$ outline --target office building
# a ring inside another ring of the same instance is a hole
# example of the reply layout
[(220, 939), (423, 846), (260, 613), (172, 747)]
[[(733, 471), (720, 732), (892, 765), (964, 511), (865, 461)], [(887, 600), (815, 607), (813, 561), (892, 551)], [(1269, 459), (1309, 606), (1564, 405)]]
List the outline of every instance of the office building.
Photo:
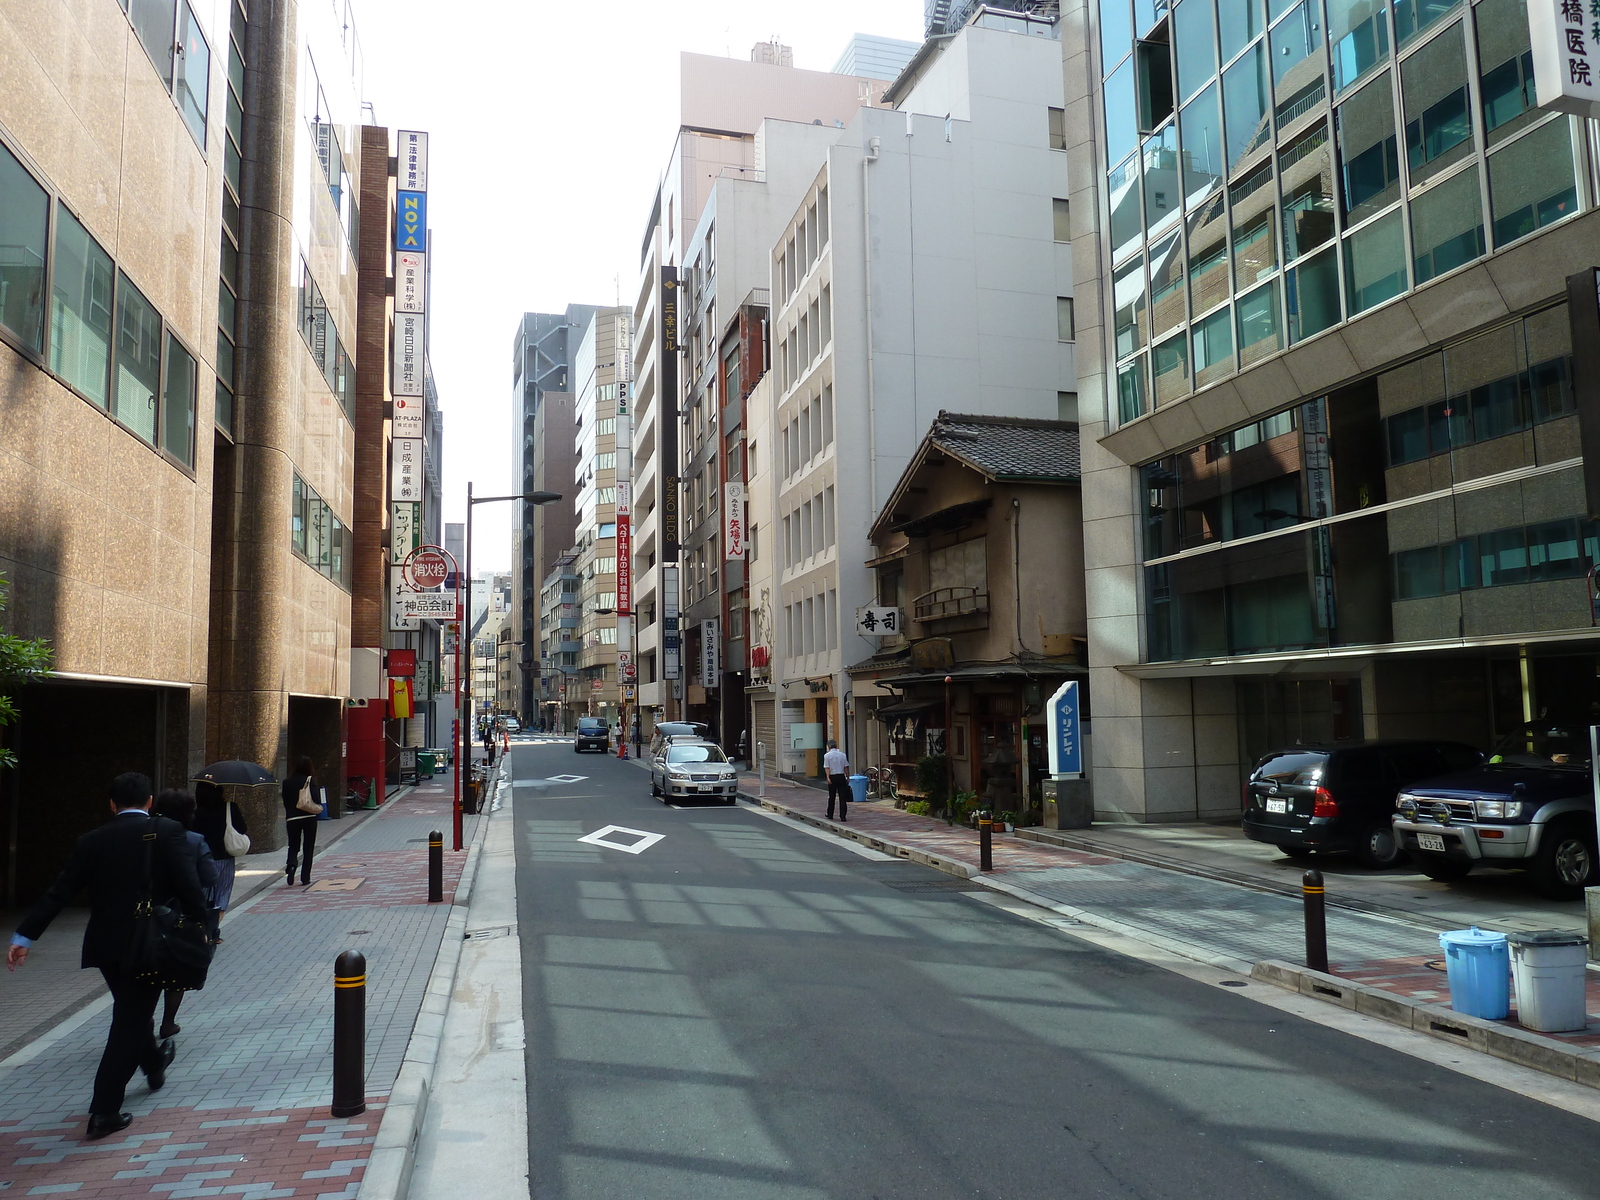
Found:
[[(513, 476), (521, 492), (554, 491), (565, 494), (574, 473), (573, 409), (569, 388), (570, 353), (597, 308), (585, 305), (570, 305), (563, 313), (525, 313), (514, 337), (512, 415)], [(573, 507), (568, 503), (540, 505), (515, 501), (516, 519), (513, 564), (514, 623), (525, 654), (517, 663), (519, 709), (530, 720), (539, 701), (539, 675), (530, 650), (539, 639), (539, 592), (559, 556), (572, 545), (575, 528)]]
[(921, 43), (856, 32), (852, 37), (832, 69), (833, 74), (857, 76), (890, 81), (895, 80), (920, 47)]
[(1568, 277), (1600, 261), (1594, 122), (1538, 107), (1526, 7), (1514, 0), (1416, 4), (1183, 2), (1169, 9), (1104, 1), (1063, 6), (1068, 102), (1061, 126), (1071, 170), (1078, 301), (1095, 805), (1104, 820), (1161, 821), (1237, 816), (1240, 784), (1258, 754), (1293, 741), (1402, 736), (1450, 737), (1486, 745), (1542, 712), (1589, 723), (1596, 701), (1597, 635), (1589, 579), (1600, 553), (1586, 498), (1579, 401), (1596, 383), (1573, 373), (1574, 329), (1595, 329), (1593, 271), (1568, 295)]

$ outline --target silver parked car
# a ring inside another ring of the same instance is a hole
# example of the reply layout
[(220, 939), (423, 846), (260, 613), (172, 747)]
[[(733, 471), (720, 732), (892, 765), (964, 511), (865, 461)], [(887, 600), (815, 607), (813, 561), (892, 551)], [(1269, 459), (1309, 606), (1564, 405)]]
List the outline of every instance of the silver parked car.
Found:
[(713, 742), (676, 737), (668, 740), (651, 760), (651, 793), (667, 802), (675, 798), (713, 800), (734, 804), (737, 792), (737, 772), (719, 746)]

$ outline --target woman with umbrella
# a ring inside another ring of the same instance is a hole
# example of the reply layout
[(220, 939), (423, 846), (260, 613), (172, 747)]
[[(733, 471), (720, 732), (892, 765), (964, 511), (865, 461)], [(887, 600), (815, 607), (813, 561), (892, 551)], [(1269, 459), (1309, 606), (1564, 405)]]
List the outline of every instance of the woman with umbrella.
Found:
[(277, 782), (271, 772), (256, 764), (236, 760), (217, 763), (205, 768), (195, 779), (195, 795), (198, 806), (193, 828), (206, 839), (217, 867), (217, 881), (210, 894), (214, 939), (218, 944), (223, 941), (218, 929), (222, 917), (231, 902), (236, 867), (235, 859), (249, 853), (250, 843), (247, 826), (240, 807), (228, 799), (225, 788), (229, 786), (248, 786)]

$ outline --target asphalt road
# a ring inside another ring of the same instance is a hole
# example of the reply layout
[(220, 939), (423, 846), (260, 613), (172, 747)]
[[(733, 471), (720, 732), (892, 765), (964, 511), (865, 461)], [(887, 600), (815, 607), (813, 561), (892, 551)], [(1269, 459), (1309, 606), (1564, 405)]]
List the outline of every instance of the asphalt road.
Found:
[[(524, 956), (531, 1192), (535, 1200), (1018, 1200), (1061, 1197), (1396, 1200), (1589, 1200), (1600, 1195), (1600, 1132), (1587, 1120), (1253, 1002), (1247, 994), (1207, 986), (1010, 915), (953, 890), (951, 877), (903, 861), (876, 862), (742, 808), (670, 808), (649, 796), (647, 773), (628, 763), (547, 744), (514, 748), (519, 926)], [(663, 837), (635, 855), (577, 840), (610, 824)]]

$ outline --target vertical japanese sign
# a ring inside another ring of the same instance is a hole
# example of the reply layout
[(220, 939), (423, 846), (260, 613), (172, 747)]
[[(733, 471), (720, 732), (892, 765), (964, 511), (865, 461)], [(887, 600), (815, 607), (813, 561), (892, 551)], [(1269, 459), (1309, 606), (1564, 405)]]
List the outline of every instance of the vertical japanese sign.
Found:
[(1078, 681), (1070, 680), (1063, 684), (1048, 702), (1049, 730), (1048, 756), (1050, 773), (1055, 777), (1081, 778), (1083, 771), (1081, 736), (1081, 718)]
[(660, 333), (658, 358), (660, 387), (659, 454), (658, 477), (661, 490), (661, 560), (666, 563), (678, 563), (680, 556), (678, 451), (679, 415), (679, 283), (677, 267), (662, 266), (659, 307)]
[(1591, 0), (1528, 0), (1527, 10), (1538, 107), (1588, 117), (1600, 117), (1600, 7)]
[(398, 562), (421, 546), (421, 504), (413, 501), (393, 501), (391, 505), (391, 557)]
[(742, 482), (730, 481), (724, 484), (724, 525), (723, 538), (726, 560), (742, 560), (745, 556), (746, 529), (745, 512), (745, 488)]
[(721, 664), (719, 636), (719, 621), (716, 617), (702, 621), (700, 631), (701, 636), (700, 641), (701, 654), (700, 673), (702, 685), (709, 688), (719, 686)]
[(391, 497), (393, 502), (422, 501), (424, 470), (424, 448), (422, 440), (396, 438), (392, 443), (391, 484)]
[(412, 631), (420, 628), (421, 621), (418, 617), (407, 615), (406, 598), (415, 594), (404, 579), (402, 568), (398, 565), (391, 565), (390, 570), (389, 593), (389, 626), (392, 631)]
[(678, 591), (679, 569), (678, 564), (667, 564), (662, 567), (661, 581), (663, 680), (678, 680), (681, 676), (681, 639)]

